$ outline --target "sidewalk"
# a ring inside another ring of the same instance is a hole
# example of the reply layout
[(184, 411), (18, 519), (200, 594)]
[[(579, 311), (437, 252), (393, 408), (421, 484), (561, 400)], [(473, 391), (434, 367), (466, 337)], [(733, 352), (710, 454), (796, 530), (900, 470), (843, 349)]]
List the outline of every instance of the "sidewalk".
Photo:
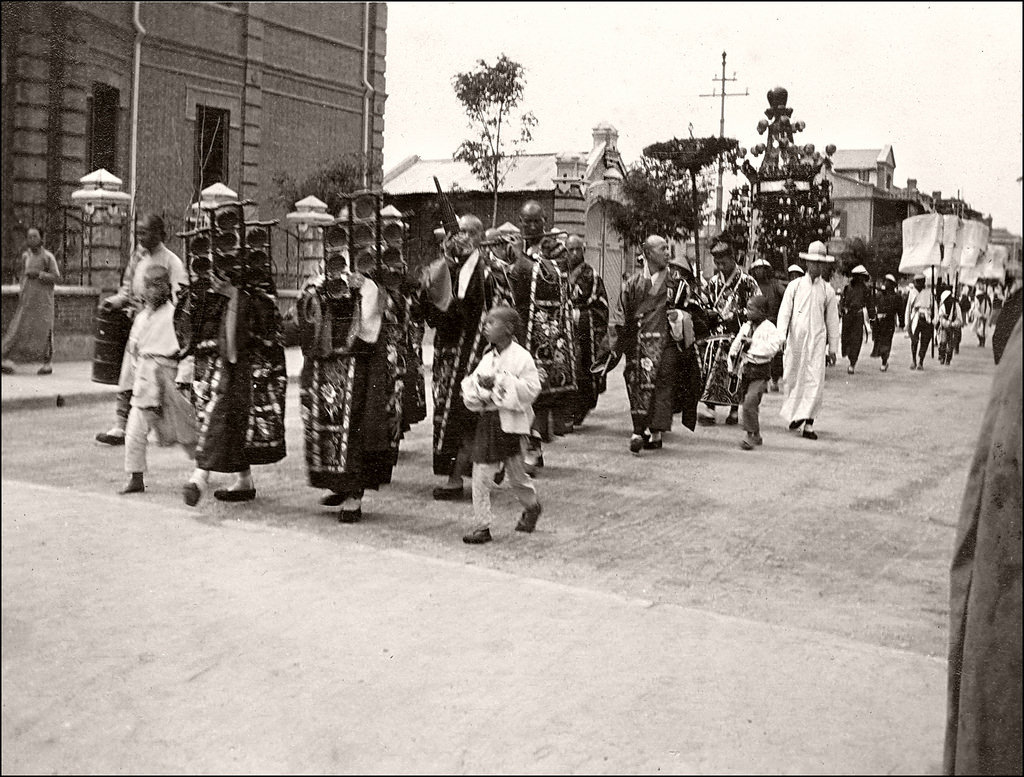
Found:
[[(3, 375), (0, 384), (0, 406), (4, 412), (29, 408), (53, 407), (59, 400), (62, 405), (78, 405), (96, 402), (112, 401), (118, 387), (92, 382), (92, 361), (77, 361), (73, 362), (55, 362), (53, 374), (48, 376), (40, 376), (36, 374), (39, 364), (16, 365), (17, 372), (13, 375)], [(286, 368), (290, 381), (297, 381), (302, 365), (302, 354), (298, 347), (286, 348)]]
[(236, 520), (204, 524), (194, 511), (151, 504), (131, 509), (123, 498), (6, 480), (2, 496), (4, 636), (3, 772), (79, 773), (772, 773), (939, 773), (943, 732), (945, 664), (934, 659), (823, 634), (610, 595), (453, 562)]

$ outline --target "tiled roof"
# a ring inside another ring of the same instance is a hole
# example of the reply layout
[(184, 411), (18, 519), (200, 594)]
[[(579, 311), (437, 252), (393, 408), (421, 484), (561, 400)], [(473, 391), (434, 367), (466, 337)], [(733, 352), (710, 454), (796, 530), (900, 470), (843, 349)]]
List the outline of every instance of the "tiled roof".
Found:
[(877, 162), (885, 162), (891, 150), (891, 146), (887, 145), (879, 149), (839, 149), (832, 155), (833, 169), (838, 171), (849, 170), (875, 170)]

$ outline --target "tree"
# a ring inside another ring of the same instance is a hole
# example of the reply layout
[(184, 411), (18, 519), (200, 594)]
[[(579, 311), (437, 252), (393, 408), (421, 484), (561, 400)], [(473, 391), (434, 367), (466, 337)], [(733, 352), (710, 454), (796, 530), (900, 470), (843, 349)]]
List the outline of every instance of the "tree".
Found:
[[(711, 189), (711, 169), (722, 155), (735, 157), (739, 143), (733, 138), (706, 137), (702, 138), (676, 139), (644, 147), (642, 160), (631, 168), (624, 181), (623, 192), (626, 202), (611, 209), (614, 228), (637, 245), (651, 234), (659, 234), (669, 239), (684, 237), (688, 233), (695, 235), (695, 245), (699, 245), (700, 226), (706, 213)], [(698, 249), (696, 264), (700, 262)]]
[(453, 159), (468, 163), (473, 173), (493, 196), (492, 227), (496, 225), (498, 196), (498, 191), (522, 152), (522, 146), (532, 139), (532, 129), (538, 122), (531, 112), (518, 112), (525, 86), (524, 67), (502, 54), (493, 66), (481, 59), (473, 71), (457, 74), (452, 78), (455, 95), (462, 104), (476, 138), (464, 140), (453, 155)]
[(903, 251), (903, 243), (902, 224), (898, 223), (879, 227), (871, 244), (873, 255), (871, 264), (865, 265), (875, 279), (889, 273), (898, 278), (899, 266)]
[(358, 153), (351, 153), (327, 161), (319, 166), (300, 182), (287, 172), (277, 172), (271, 177), (276, 191), (275, 201), (280, 207), (292, 211), (297, 201), (311, 195), (315, 196), (327, 204), (329, 214), (337, 215), (346, 202), (341, 195), (351, 193), (364, 187), (364, 182), (370, 178), (370, 173), (379, 166), (372, 159)]

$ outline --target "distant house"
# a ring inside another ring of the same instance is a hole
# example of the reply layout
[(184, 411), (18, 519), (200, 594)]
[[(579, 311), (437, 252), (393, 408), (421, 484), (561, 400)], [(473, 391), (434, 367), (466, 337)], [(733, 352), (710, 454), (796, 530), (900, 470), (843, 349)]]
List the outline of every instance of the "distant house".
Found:
[[(590, 151), (578, 152), (524, 154), (520, 156), (499, 190), (496, 226), (506, 222), (518, 224), (518, 211), (527, 200), (538, 200), (547, 212), (549, 226), (584, 235), (587, 244), (586, 259), (604, 278), (610, 294), (617, 294), (623, 272), (631, 272), (633, 266), (625, 267), (623, 240), (612, 228), (607, 211), (607, 201), (620, 199), (621, 183), (626, 171), (617, 148), (618, 131), (610, 124), (602, 123), (593, 128)], [(411, 155), (386, 173), (383, 180), (384, 194), (407, 218), (410, 228), (409, 258), (414, 262), (429, 260), (435, 251), (432, 234), (440, 220), (434, 178), (435, 176), (459, 213), (474, 213), (490, 227), (493, 199), (467, 164), (449, 159), (426, 159)]]
[(849, 240), (859, 237), (870, 244), (881, 228), (899, 226), (905, 218), (924, 212), (927, 208), (917, 187), (916, 179), (908, 179), (905, 189), (894, 186), (893, 179), (896, 163), (892, 146), (887, 144), (880, 149), (854, 150), (838, 149), (832, 157), (832, 169), (824, 174), (832, 184), (833, 221), (835, 226), (832, 242), (835, 250), (841, 250)]

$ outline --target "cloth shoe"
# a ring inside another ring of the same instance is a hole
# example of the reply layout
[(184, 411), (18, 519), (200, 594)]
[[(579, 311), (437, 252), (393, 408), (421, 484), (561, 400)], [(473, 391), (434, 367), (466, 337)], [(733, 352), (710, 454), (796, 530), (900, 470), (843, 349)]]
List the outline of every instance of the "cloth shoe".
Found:
[(198, 485), (193, 482), (189, 481), (182, 487), (183, 498), (186, 505), (192, 507), (196, 506), (201, 497), (202, 493)]
[(338, 519), (339, 523), (348, 524), (352, 524), (360, 522), (361, 518), (361, 507), (359, 507), (354, 510), (346, 510), (344, 509), (340, 510)]
[(738, 411), (731, 410), (727, 417), (725, 421), (726, 425), (739, 425)]
[(145, 487), (143, 477), (141, 473), (133, 473), (119, 492), (121, 495), (136, 493), (141, 493), (145, 491)]
[(802, 437), (806, 439), (813, 440), (817, 440), (818, 438), (817, 434), (813, 430), (809, 430), (805, 428), (802, 433)]
[(41, 366), (37, 372), (37, 376), (38, 375), (44, 376), (53, 374), (53, 367), (49, 364), (45, 364)]
[(255, 499), (256, 493), (255, 489), (240, 489), (236, 490), (224, 489), (219, 489), (214, 492), (214, 496), (217, 500), (227, 502), (240, 502), (251, 501)]
[(519, 520), (516, 525), (515, 530), (519, 532), (532, 533), (543, 510), (539, 502), (535, 507), (524, 509)]
[(123, 446), (125, 443), (125, 439), (124, 430), (120, 430), (115, 428), (105, 432), (97, 434), (95, 438), (98, 442), (112, 446)]
[(455, 488), (444, 486), (438, 486), (433, 489), (432, 495), (434, 500), (443, 501), (458, 501), (464, 498), (464, 487), (462, 486)]
[(629, 451), (634, 454), (639, 454), (644, 447), (645, 443), (645, 438), (641, 435), (635, 434), (631, 436), (629, 443)]
[(320, 502), (321, 506), (334, 507), (340, 506), (344, 501), (344, 495), (333, 492), (321, 498)]
[(488, 527), (480, 527), (463, 536), (463, 542), (467, 544), (484, 544), (492, 541), (492, 537)]

